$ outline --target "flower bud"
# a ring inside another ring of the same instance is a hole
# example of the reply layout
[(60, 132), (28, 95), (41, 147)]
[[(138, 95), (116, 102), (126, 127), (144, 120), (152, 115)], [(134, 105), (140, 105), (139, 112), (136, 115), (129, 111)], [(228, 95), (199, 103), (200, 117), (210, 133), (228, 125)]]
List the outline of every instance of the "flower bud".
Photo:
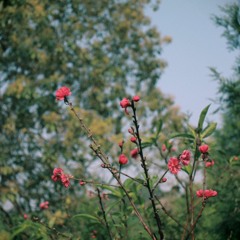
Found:
[(162, 178), (161, 183), (162, 181), (162, 183), (167, 181), (167, 178), (163, 177), (165, 178)]
[(199, 146), (199, 151), (204, 154), (205, 153), (207, 153), (209, 148), (208, 145), (204, 144), (204, 145)]
[(138, 155), (139, 151), (140, 150), (136, 148), (136, 149), (131, 150), (130, 155), (131, 153), (131, 157), (136, 159)]
[(168, 149), (167, 148), (165, 144), (162, 144), (162, 148), (161, 146), (163, 152), (164, 152)]
[(119, 164), (124, 165), (128, 163), (128, 158), (123, 154), (122, 153), (119, 157)]
[(130, 141), (134, 143), (138, 142), (137, 141), (137, 138), (135, 137), (131, 137)]
[(119, 142), (118, 145), (121, 149), (122, 148), (124, 143), (123, 139), (122, 141)]
[(135, 102), (138, 102), (140, 99), (140, 97), (136, 95), (137, 96), (135, 96), (131, 99)]
[(87, 183), (85, 182), (81, 180), (80, 179), (79, 183), (82, 187), (83, 186)]
[(128, 129), (128, 132), (133, 135), (134, 133), (134, 129), (132, 127)]

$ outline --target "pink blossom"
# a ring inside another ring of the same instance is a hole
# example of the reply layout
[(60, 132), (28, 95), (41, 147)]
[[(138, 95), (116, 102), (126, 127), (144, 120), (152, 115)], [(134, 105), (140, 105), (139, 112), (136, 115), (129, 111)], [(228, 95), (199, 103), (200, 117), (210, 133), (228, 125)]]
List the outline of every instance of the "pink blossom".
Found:
[(212, 160), (205, 163), (206, 168), (207, 167), (210, 167), (214, 165), (214, 160)]
[(65, 174), (62, 174), (61, 176), (61, 180), (63, 184), (66, 188), (69, 187), (70, 183), (69, 176)]
[(131, 101), (130, 103), (129, 99), (125, 98), (124, 97), (120, 103), (120, 106), (125, 109), (125, 113), (128, 114), (129, 114), (127, 110), (127, 107), (131, 106)]
[(173, 174), (177, 174), (181, 168), (180, 161), (175, 157), (171, 157), (168, 162), (168, 167), (169, 171)]
[(40, 209), (45, 210), (43, 209), (48, 209), (49, 207), (49, 202), (47, 201), (40, 203), (39, 207), (40, 205)]
[(136, 149), (131, 150), (131, 151), (130, 153), (131, 157), (136, 159), (138, 155), (139, 151), (140, 150), (136, 148)]
[(52, 180), (56, 182), (57, 181), (61, 181), (63, 185), (67, 188), (70, 184), (70, 178), (72, 178), (72, 176), (64, 174), (63, 170), (60, 168), (55, 168), (53, 171), (53, 175), (51, 176)]
[(56, 181), (61, 180), (61, 175), (63, 174), (63, 170), (60, 168), (54, 168), (53, 173), (52, 177), (51, 175), (52, 180), (56, 182)]
[(204, 145), (199, 146), (199, 151), (202, 153), (207, 153), (209, 148), (208, 145), (204, 144)]
[(202, 198), (200, 197), (204, 197), (204, 199), (206, 199), (210, 197), (214, 197), (217, 196), (218, 193), (216, 193), (218, 192), (210, 189), (211, 190), (203, 190), (201, 189), (197, 191), (196, 192), (197, 197)]
[(137, 141), (137, 138), (135, 137), (131, 137), (130, 141), (134, 143), (138, 142)]
[(124, 165), (128, 163), (128, 158), (123, 154), (122, 153), (119, 157), (119, 164)]
[(138, 102), (140, 99), (140, 97), (136, 95), (137, 96), (135, 96), (131, 99), (135, 102)]
[(189, 150), (184, 150), (181, 155), (180, 158), (180, 162), (181, 160), (182, 164), (186, 166), (189, 165), (191, 156), (191, 154)]
[(25, 213), (23, 216), (25, 220), (29, 218), (27, 214)]
[(161, 148), (164, 153), (167, 149), (166, 145), (164, 144), (163, 143)]
[(56, 91), (56, 99), (59, 100), (64, 100), (64, 98), (71, 95), (70, 89), (68, 87), (64, 86), (60, 88)]
[(129, 100), (130, 99), (125, 98), (124, 97), (120, 103), (120, 105), (122, 108), (126, 108), (130, 106), (131, 106), (131, 104)]

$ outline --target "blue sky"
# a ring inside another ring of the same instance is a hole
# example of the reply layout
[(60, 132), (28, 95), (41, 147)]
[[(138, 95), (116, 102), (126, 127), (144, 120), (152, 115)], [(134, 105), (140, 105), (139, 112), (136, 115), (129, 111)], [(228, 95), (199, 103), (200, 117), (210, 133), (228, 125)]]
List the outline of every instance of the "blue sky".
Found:
[(166, 60), (168, 64), (159, 82), (160, 89), (166, 94), (173, 96), (176, 104), (180, 106), (182, 112), (193, 114), (190, 120), (192, 124), (196, 125), (201, 110), (207, 105), (212, 103), (208, 120), (220, 122), (220, 114), (215, 115), (211, 114), (217, 107), (210, 99), (216, 99), (217, 95), (217, 82), (211, 77), (209, 67), (214, 67), (225, 76), (231, 76), (232, 68), (236, 54), (227, 50), (226, 39), (221, 36), (223, 29), (215, 25), (211, 18), (212, 15), (222, 15), (219, 6), (223, 6), (227, 3), (238, 2), (235, 0), (208, 0), (204, 1), (200, 0), (162, 0), (158, 11), (153, 13), (149, 9), (147, 13), (151, 18), (152, 24), (158, 28), (162, 36), (169, 35), (173, 39), (172, 43), (163, 47), (162, 58)]

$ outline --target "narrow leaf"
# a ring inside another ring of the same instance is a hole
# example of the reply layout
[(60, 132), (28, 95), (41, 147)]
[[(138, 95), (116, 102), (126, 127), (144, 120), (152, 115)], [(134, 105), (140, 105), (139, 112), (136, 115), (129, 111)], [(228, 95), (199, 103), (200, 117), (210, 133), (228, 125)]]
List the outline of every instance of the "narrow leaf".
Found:
[(210, 106), (210, 104), (204, 108), (201, 113), (199, 118), (198, 125), (198, 129), (201, 133), (203, 126), (203, 124), (209, 108)]
[(98, 218), (92, 215), (88, 214), (76, 214), (78, 215), (74, 215), (72, 218), (72, 219), (79, 218), (85, 218), (93, 220), (97, 222), (101, 223)]
[(146, 148), (152, 146), (153, 144), (153, 142), (143, 142), (141, 143), (142, 147), (142, 148)]
[(209, 136), (215, 131), (217, 124), (218, 123), (212, 122), (214, 123), (210, 123), (203, 131), (201, 135), (202, 138), (205, 138)]
[(184, 133), (174, 133), (170, 135), (170, 139), (173, 138), (183, 138), (194, 139), (194, 136), (190, 134)]
[(197, 135), (194, 128), (192, 126), (188, 125), (188, 128), (191, 133), (192, 134), (195, 139)]
[(160, 119), (157, 126), (156, 138), (157, 138), (162, 129), (163, 123), (162, 119), (161, 121)]
[(185, 172), (189, 175), (191, 173), (192, 169), (193, 168), (189, 165), (187, 166), (182, 167), (182, 170)]

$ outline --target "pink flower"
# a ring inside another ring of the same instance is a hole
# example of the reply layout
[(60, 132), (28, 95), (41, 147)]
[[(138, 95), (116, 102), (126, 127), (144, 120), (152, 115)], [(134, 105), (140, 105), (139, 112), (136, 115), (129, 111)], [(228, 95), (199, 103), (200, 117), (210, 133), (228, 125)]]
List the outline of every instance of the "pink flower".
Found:
[(61, 181), (66, 188), (69, 187), (70, 183), (69, 176), (65, 174), (62, 174), (61, 177)]
[(63, 170), (60, 168), (55, 168), (53, 171), (53, 175), (51, 176), (52, 180), (56, 182), (57, 181), (61, 181), (63, 185), (67, 188), (70, 184), (70, 178), (72, 178), (72, 176), (64, 174)]
[(167, 148), (165, 144), (162, 144), (162, 148), (161, 146), (163, 152), (164, 152), (168, 149)]
[(28, 215), (25, 213), (23, 216), (25, 220), (28, 219)]
[(136, 95), (137, 96), (135, 96), (131, 99), (135, 102), (138, 102), (140, 99), (140, 97)]
[(197, 197), (202, 198), (200, 197), (204, 197), (204, 199), (206, 199), (210, 197), (214, 197), (217, 196), (218, 193), (216, 193), (218, 192), (210, 189), (211, 190), (203, 190), (201, 189), (197, 191), (196, 192)]
[(119, 157), (119, 164), (124, 165), (128, 163), (128, 158), (123, 154), (122, 153)]
[(137, 142), (137, 138), (135, 137), (131, 137), (130, 140), (131, 142), (136, 143)]
[(64, 86), (60, 88), (56, 91), (56, 99), (59, 100), (64, 100), (64, 98), (71, 95), (70, 89), (68, 87)]
[(49, 207), (49, 202), (47, 201), (40, 203), (39, 207), (40, 205), (40, 209), (45, 210), (43, 209), (48, 209)]
[(130, 154), (132, 158), (135, 158), (136, 159), (138, 155), (139, 151), (137, 148), (132, 150), (131, 150)]
[(63, 174), (63, 170), (60, 168), (54, 168), (53, 173), (52, 177), (51, 175), (52, 180), (56, 182), (56, 181), (61, 180), (61, 175)]
[(214, 165), (214, 160), (212, 160), (205, 163), (206, 168), (207, 167), (210, 167)]
[(199, 146), (199, 151), (202, 153), (207, 153), (209, 148), (208, 145), (204, 144), (206, 145), (203, 145)]
[(180, 162), (181, 160), (182, 164), (186, 166), (189, 165), (191, 156), (191, 154), (189, 150), (184, 150), (181, 155), (180, 158)]
[(120, 106), (125, 109), (125, 113), (128, 114), (129, 114), (127, 110), (127, 107), (131, 106), (131, 102), (128, 100), (130, 99), (124, 98), (123, 99), (120, 103)]
[(180, 161), (175, 157), (171, 157), (168, 162), (168, 167), (169, 171), (173, 174), (177, 174), (181, 168)]

